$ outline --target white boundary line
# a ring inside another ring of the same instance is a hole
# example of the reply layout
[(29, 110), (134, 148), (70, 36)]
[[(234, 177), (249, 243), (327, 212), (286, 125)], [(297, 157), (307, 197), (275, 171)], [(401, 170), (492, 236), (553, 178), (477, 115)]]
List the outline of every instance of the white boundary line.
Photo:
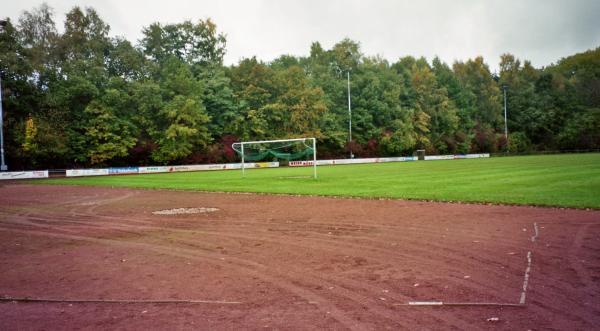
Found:
[(527, 261), (528, 259), (527, 267), (525, 271), (523, 285), (519, 303), (523, 305), (525, 304), (527, 287), (528, 287), (529, 278), (529, 274), (531, 269), (531, 263), (532, 259), (531, 258), (532, 254), (530, 250), (527, 255)]
[(535, 242), (536, 238), (538, 237), (539, 233), (538, 227), (536, 222), (535, 221), (533, 225), (534, 227), (534, 231), (535, 235), (531, 237), (531, 241), (534, 242)]
[(92, 303), (125, 304), (242, 304), (242, 302), (234, 301), (203, 300), (192, 300), (164, 299), (143, 299), (139, 300), (133, 299), (65, 299), (43, 298), (15, 297), (0, 297), (0, 302), (19, 302), (42, 303)]
[[(410, 301), (407, 303), (402, 303), (392, 304), (395, 306), (503, 306), (524, 307), (526, 300), (526, 294), (528, 286), (529, 280), (529, 275), (531, 270), (532, 258), (532, 252), (528, 250), (527, 257), (527, 266), (525, 270), (524, 276), (524, 280), (522, 286), (519, 303), (506, 303), (484, 302), (453, 302), (431, 301)], [(533, 222), (534, 234), (531, 238), (531, 242), (535, 242), (539, 235), (539, 231), (538, 226), (537, 222)]]
[[(531, 270), (532, 255), (531, 251), (528, 251), (527, 258), (527, 266), (525, 271), (521, 294), (519, 303), (524, 306), (526, 299), (526, 295), (529, 279), (529, 274)], [(533, 225), (534, 229), (534, 234), (531, 238), (531, 242), (535, 242), (537, 238), (539, 235), (539, 230), (536, 222), (535, 221)]]
[(409, 300), (408, 305), (413, 305), (428, 306), (439, 305), (443, 305), (443, 302), (439, 301), (410, 301)]
[(397, 303), (392, 306), (504, 306), (519, 307), (523, 306), (522, 304), (510, 303), (483, 302), (453, 302), (431, 301), (410, 301), (407, 303)]

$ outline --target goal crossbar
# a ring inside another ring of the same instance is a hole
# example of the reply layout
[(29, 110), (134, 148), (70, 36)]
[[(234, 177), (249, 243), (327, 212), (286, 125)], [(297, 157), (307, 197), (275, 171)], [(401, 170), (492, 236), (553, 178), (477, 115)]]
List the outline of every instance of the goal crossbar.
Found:
[[(231, 145), (233, 149), (241, 155), (241, 163), (242, 177), (246, 176), (245, 175), (245, 162), (244, 145), (263, 144), (271, 143), (292, 142), (300, 142), (312, 141), (313, 159), (313, 178), (317, 179), (317, 174), (316, 165), (317, 167), (316, 156), (317, 151), (316, 148), (316, 138), (294, 138), (292, 139), (266, 140), (260, 141), (254, 141), (236, 142)], [(311, 147), (305, 144), (305, 146), (311, 148)]]
[(254, 141), (237, 142), (232, 144), (232, 145), (253, 144), (269, 143), (284, 142), (302, 141), (311, 140), (315, 140), (315, 138), (295, 138), (291, 139), (286, 139), (274, 140)]

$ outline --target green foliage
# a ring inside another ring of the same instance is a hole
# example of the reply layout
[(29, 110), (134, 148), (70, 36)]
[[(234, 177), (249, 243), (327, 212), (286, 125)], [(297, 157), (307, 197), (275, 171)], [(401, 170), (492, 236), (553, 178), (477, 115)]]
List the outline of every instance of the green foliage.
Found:
[(236, 133), (230, 123), (234, 123), (238, 115), (238, 105), (236, 101), (234, 93), (231, 87), (231, 81), (226, 75), (226, 71), (219, 67), (215, 67), (210, 70), (207, 70), (199, 74), (199, 78), (204, 87), (203, 91), (202, 100), (211, 119), (209, 126), (209, 131), (213, 138), (217, 139), (224, 135)]
[(186, 63), (191, 65), (198, 64), (202, 65), (215, 64), (221, 64), (225, 51), (225, 45), (226, 41), (224, 35), (217, 33), (216, 26), (209, 18), (206, 21), (200, 20), (195, 24), (190, 21), (186, 21), (182, 23), (162, 25), (159, 23), (154, 23), (143, 30), (144, 37), (141, 41), (141, 46), (145, 54), (149, 56), (154, 60), (160, 63), (168, 59), (173, 56)]
[(23, 151), (27, 153), (30, 152), (35, 151), (37, 148), (36, 140), (37, 132), (37, 128), (32, 117), (29, 117), (27, 121), (26, 120), (24, 142), (22, 145)]
[(454, 104), (448, 97), (446, 89), (439, 86), (435, 75), (427, 64), (419, 66), (415, 64), (412, 68), (412, 83), (415, 93), (415, 107), (417, 118), (415, 121), (420, 134), (419, 141), (419, 147), (434, 153), (441, 153), (454, 152), (454, 147), (450, 144), (453, 134), (457, 131), (459, 121), (456, 108)]
[[(129, 149), (134, 146), (136, 139), (132, 134), (133, 129), (131, 124), (116, 116), (115, 112), (114, 105), (109, 102), (93, 101), (86, 107), (85, 112), (91, 116), (85, 127), (87, 152), (87, 156), (91, 165), (106, 164), (106, 162), (117, 157), (126, 157)], [(117, 91), (109, 90), (107, 96), (118, 93)]]
[(405, 155), (411, 151), (415, 150), (419, 138), (413, 126), (413, 122), (409, 120), (404, 120), (399, 119), (392, 121), (389, 131), (385, 132), (384, 133), (380, 141), (380, 147), (382, 154), (386, 156)]
[(203, 105), (196, 99), (178, 95), (165, 105), (160, 114), (167, 125), (164, 131), (159, 134), (157, 141), (159, 148), (153, 153), (153, 159), (160, 163), (167, 163), (178, 160), (190, 155), (195, 147), (205, 147), (210, 140), (210, 136), (204, 124), (209, 123), (209, 118), (206, 114)]
[(501, 104), (500, 90), (497, 83), (493, 79), (488, 67), (484, 62), (482, 56), (466, 62), (455, 62), (453, 69), (460, 83), (461, 87), (465, 90), (464, 97), (468, 115), (480, 124), (486, 124), (493, 128), (499, 128), (501, 121)]
[(170, 57), (165, 63), (160, 74), (160, 89), (162, 97), (161, 106), (156, 117), (156, 130), (152, 132), (154, 140), (157, 144), (157, 149), (153, 151), (152, 156), (154, 161), (165, 164), (171, 162), (181, 160), (191, 154), (194, 150), (206, 147), (211, 140), (207, 125), (210, 120), (202, 100), (204, 87), (201, 81), (194, 77), (189, 66), (175, 57)]
[[(406, 56), (393, 62), (363, 55), (359, 42), (345, 38), (326, 50), (318, 41), (311, 45), (309, 57), (283, 55), (268, 63), (249, 57), (232, 66), (223, 66), (226, 38), (210, 19), (169, 24), (154, 23), (143, 29), (141, 40), (135, 45), (121, 37), (110, 37), (110, 27), (93, 8), (72, 8), (66, 15), (63, 29), (57, 29), (52, 8), (42, 5), (22, 14), (15, 26), (9, 19), (0, 34), (0, 71), (5, 119), (6, 152), (11, 169), (50, 168), (159, 163), (234, 161), (233, 154), (224, 151), (232, 141), (307, 136), (319, 137), (319, 156), (330, 158), (347, 156), (350, 149), (357, 156), (400, 155), (412, 154), (415, 149), (425, 149), (430, 153), (505, 152), (502, 86), (507, 88), (509, 152), (521, 153), (532, 150), (587, 149), (599, 148), (600, 70), (600, 48), (562, 59), (557, 64), (539, 69), (509, 53), (501, 55), (498, 75), (493, 75), (482, 57), (446, 64), (436, 57), (432, 61)], [(348, 75), (350, 79), (352, 111), (352, 142), (349, 136)]]
[(515, 132), (509, 135), (509, 146), (508, 148), (510, 153), (525, 153), (531, 151), (532, 146), (530, 141), (526, 134), (522, 132)]
[(322, 117), (327, 110), (324, 100), (324, 93), (320, 87), (313, 87), (309, 85), (309, 81), (301, 68), (297, 66), (292, 66), (287, 69), (280, 71), (275, 77), (274, 81), (278, 89), (274, 102), (265, 105), (260, 109), (270, 117), (269, 126), (269, 132), (272, 137), (303, 136), (320, 137), (322, 136), (320, 129)]
[(585, 146), (596, 149), (600, 148), (600, 108), (589, 108), (578, 113), (569, 120), (559, 133), (557, 138), (559, 146), (564, 149), (572, 148), (572, 146)]

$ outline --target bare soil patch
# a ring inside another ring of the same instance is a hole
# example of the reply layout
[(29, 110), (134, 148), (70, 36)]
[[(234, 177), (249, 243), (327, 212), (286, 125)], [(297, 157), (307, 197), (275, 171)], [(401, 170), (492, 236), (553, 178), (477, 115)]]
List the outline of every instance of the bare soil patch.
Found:
[[(385, 329), (593, 329), (600, 324), (600, 212), (527, 207), (493, 206), (390, 200), (372, 200), (229, 194), (10, 184), (0, 188), (0, 296), (79, 300), (125, 300), (133, 303), (69, 302), (0, 302), (0, 329), (318, 329), (380, 330)], [(483, 306), (410, 306), (408, 302), (422, 302), (515, 304)], [(159, 214), (155, 211), (179, 209), (183, 206), (211, 206), (211, 212)], [(530, 261), (525, 305), (520, 304), (529, 255)], [(204, 303), (157, 303), (162, 300), (198, 300)]]

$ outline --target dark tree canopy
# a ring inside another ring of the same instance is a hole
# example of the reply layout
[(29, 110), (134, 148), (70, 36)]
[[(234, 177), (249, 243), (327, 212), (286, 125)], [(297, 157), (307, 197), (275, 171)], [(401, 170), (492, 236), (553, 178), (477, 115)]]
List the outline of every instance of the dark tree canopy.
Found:
[[(110, 27), (93, 8), (74, 8), (67, 13), (62, 32), (57, 29), (52, 8), (43, 5), (22, 14), (17, 23), (7, 20), (0, 33), (0, 70), (4, 111), (5, 148), (10, 169), (21, 169), (232, 161), (236, 158), (228, 146), (234, 141), (314, 136), (318, 138), (321, 157), (345, 157), (350, 147), (357, 157), (413, 154), (416, 149), (425, 149), (430, 153), (511, 152), (600, 148), (600, 48), (565, 58), (545, 68), (534, 68), (529, 61), (505, 53), (499, 60), (499, 74), (492, 73), (482, 57), (446, 64), (438, 58), (431, 60), (406, 56), (393, 62), (363, 54), (359, 42), (345, 38), (328, 50), (315, 41), (307, 58), (284, 54), (269, 63), (248, 57), (231, 66), (223, 66), (226, 37), (210, 19), (169, 24), (154, 23), (144, 28), (142, 39), (135, 44), (121, 37), (110, 37)], [(349, 74), (352, 93), (352, 141), (348, 142), (347, 78)], [(509, 140), (504, 137), (503, 86), (507, 92)]]

